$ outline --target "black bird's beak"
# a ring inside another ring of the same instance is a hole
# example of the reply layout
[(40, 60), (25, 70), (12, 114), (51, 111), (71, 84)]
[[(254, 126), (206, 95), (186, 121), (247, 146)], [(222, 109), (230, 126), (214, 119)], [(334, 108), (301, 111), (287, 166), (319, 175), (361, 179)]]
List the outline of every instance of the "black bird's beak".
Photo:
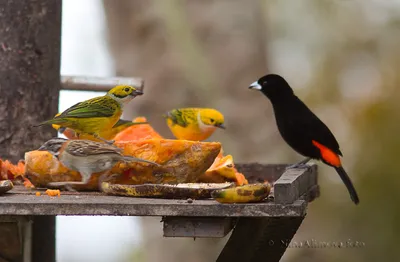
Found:
[(215, 126), (222, 129), (226, 129), (226, 128), (223, 124), (219, 124)]
[(136, 96), (143, 95), (143, 92), (140, 90), (136, 90), (131, 93), (132, 96)]
[(45, 147), (42, 145), (43, 146), (39, 147), (40, 148), (36, 150), (40, 151), (47, 151)]
[(260, 84), (259, 85), (257, 81), (253, 82), (249, 87), (249, 89), (261, 90), (262, 88)]

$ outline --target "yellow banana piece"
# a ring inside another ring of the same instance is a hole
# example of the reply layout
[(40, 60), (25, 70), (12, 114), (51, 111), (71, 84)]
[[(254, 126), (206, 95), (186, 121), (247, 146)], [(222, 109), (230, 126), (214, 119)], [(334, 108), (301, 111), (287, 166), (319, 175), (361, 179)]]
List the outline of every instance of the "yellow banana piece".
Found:
[(231, 188), (223, 189), (216, 190), (211, 193), (211, 196), (217, 201), (221, 203), (242, 203), (259, 202), (266, 198), (269, 194), (271, 189), (271, 184), (267, 183), (250, 184)]
[(171, 199), (185, 199), (189, 198), (196, 199), (205, 199), (210, 198), (210, 194), (214, 188), (222, 189), (230, 187), (234, 185), (234, 183), (227, 182), (225, 183), (191, 183), (169, 184), (143, 184), (137, 185), (115, 184), (111, 184), (107, 182), (102, 182), (101, 186), (101, 190), (106, 193), (112, 195), (116, 195), (134, 197), (159, 197)]

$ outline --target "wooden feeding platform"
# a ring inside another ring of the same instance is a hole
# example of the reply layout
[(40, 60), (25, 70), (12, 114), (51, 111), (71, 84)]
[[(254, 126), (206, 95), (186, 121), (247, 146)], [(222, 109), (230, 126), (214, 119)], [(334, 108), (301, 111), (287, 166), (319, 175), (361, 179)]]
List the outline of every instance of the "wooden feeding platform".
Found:
[[(35, 196), (34, 192), (18, 186), (0, 196), (0, 261), (26, 261), (39, 262), (55, 261), (55, 216), (61, 215), (158, 216), (162, 217), (164, 237), (222, 237), (232, 231), (230, 238), (216, 261), (279, 261), (286, 249), (286, 245), (293, 237), (305, 217), (308, 203), (318, 196), (317, 168), (314, 164), (302, 169), (285, 169), (286, 165), (236, 164), (237, 169), (244, 174), (250, 183), (268, 180), (274, 184), (272, 197), (260, 203), (236, 204), (221, 204), (211, 199), (205, 200), (182, 200), (138, 198), (110, 196), (100, 193), (78, 193), (62, 192), (61, 197)], [(0, 2), (0, 37), (0, 63), (2, 67), (0, 74), (0, 100), (14, 110), (2, 110), (4, 116), (0, 120), (5, 131), (0, 134), (0, 150), (4, 159), (18, 161), (25, 152), (34, 148), (56, 134), (55, 130), (40, 133), (28, 127), (21, 134), (21, 122), (27, 127), (57, 114), (59, 90), (81, 90), (106, 91), (116, 84), (135, 84), (143, 88), (143, 78), (123, 77), (107, 78), (76, 76), (60, 76), (60, 57), (62, 1), (44, 0), (10, 0)]]
[[(120, 216), (158, 216), (162, 217), (164, 237), (224, 237), (233, 229), (231, 236), (216, 261), (256, 261), (268, 257), (270, 261), (279, 261), (286, 249), (284, 244), (291, 240), (299, 227), (306, 214), (307, 204), (319, 195), (317, 180), (317, 165), (312, 165), (302, 169), (286, 169), (285, 165), (237, 164), (238, 171), (245, 174), (250, 183), (268, 180), (275, 181), (273, 191), (267, 199), (260, 203), (232, 204), (222, 204), (210, 199), (205, 200), (144, 198), (109, 196), (99, 192), (62, 192), (61, 197), (35, 196), (35, 191), (29, 191), (24, 188), (17, 187), (0, 197), (0, 233), (2, 223), (15, 223), (19, 233), (14, 239), (20, 246), (25, 257), (31, 256), (31, 242), (41, 236), (32, 236), (31, 221), (37, 221), (37, 218), (61, 215), (97, 215)], [(40, 261), (48, 261), (46, 252), (54, 254), (54, 243), (41, 243), (40, 248), (44, 253), (35, 256)], [(38, 223), (39, 228), (34, 232), (44, 232), (42, 237), (55, 241), (55, 236), (48, 236), (56, 231), (44, 223)]]

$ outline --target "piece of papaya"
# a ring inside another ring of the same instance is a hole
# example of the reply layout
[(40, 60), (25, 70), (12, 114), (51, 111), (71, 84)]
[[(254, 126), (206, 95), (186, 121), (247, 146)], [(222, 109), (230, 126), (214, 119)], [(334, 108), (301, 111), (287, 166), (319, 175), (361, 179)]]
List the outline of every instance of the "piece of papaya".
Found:
[[(110, 178), (114, 183), (123, 184), (166, 183), (187, 183), (198, 182), (199, 177), (209, 168), (218, 154), (221, 148), (221, 144), (216, 142), (203, 142), (180, 140), (158, 139), (147, 139), (149, 140), (131, 141), (116, 141), (115, 145), (123, 149), (123, 154), (132, 156), (156, 162), (162, 166), (158, 167), (147, 164), (139, 162), (123, 163), (116, 164), (111, 170), (101, 173), (97, 173), (93, 174), (88, 184), (83, 187), (79, 187), (80, 190), (98, 190), (99, 186), (99, 176), (106, 180)], [(68, 169), (49, 153), (46, 151), (31, 151), (25, 153), (25, 174), (35, 187), (46, 186), (49, 182), (80, 181), (81, 177), (79, 173)]]
[(234, 182), (239, 186), (243, 185), (248, 184), (248, 182), (243, 174), (239, 173), (235, 167), (234, 164), (232, 155), (223, 156), (223, 151), (221, 151), (214, 161), (212, 165), (199, 179), (199, 181), (209, 183), (220, 183), (228, 181)]
[[(139, 125), (135, 125), (128, 127), (117, 134), (114, 138), (115, 142), (122, 141), (146, 140), (149, 139), (162, 139), (162, 136), (157, 132), (156, 132), (150, 124), (143, 124)], [(133, 122), (147, 122), (147, 119), (144, 117), (138, 117), (133, 120)]]
[(20, 175), (21, 179), (24, 173), (24, 162), (20, 160), (16, 165), (12, 164), (10, 161), (6, 160), (4, 160), (4, 161), (0, 159), (0, 179), (8, 179), (13, 180), (18, 177), (19, 177)]

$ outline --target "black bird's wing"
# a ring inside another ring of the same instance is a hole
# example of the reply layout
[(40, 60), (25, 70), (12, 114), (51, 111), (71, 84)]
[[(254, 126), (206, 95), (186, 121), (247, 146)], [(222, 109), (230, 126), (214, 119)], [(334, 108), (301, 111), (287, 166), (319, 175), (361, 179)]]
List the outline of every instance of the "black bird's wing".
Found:
[(291, 100), (283, 103), (274, 104), (274, 110), (279, 131), (286, 142), (298, 152), (303, 155), (315, 158), (320, 158), (320, 151), (311, 141), (315, 141), (330, 149), (335, 153), (341, 156), (342, 154), (339, 148), (339, 144), (334, 136), (327, 126), (299, 99), (294, 95)]

